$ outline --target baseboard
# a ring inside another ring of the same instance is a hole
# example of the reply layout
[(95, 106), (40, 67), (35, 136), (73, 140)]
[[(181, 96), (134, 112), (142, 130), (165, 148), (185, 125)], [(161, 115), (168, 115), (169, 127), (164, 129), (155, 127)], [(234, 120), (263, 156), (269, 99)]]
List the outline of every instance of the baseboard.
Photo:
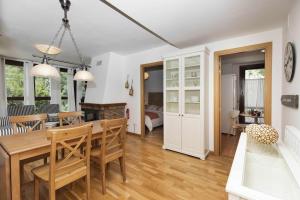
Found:
[(127, 134), (130, 135), (137, 137), (141, 137), (141, 134), (134, 133), (132, 132), (128, 132), (127, 130)]

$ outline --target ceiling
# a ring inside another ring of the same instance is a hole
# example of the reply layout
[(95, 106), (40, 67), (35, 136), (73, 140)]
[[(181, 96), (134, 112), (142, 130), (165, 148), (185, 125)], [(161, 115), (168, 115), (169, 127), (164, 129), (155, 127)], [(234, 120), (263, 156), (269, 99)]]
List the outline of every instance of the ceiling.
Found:
[[(212, 41), (224, 39), (279, 27), (283, 23), (294, 0), (178, 0), (128, 0), (124, 1), (116, 0), (107, 0), (112, 4), (132, 18), (171, 43), (180, 48), (191, 46)], [(90, 57), (111, 51), (121, 54), (127, 54), (160, 46), (166, 43), (98, 0), (71, 0), (72, 5), (69, 14), (70, 24), (81, 51), (86, 56)], [(0, 55), (24, 58), (32, 58), (31, 53), (37, 53), (33, 46), (37, 43), (49, 43), (60, 25), (63, 13), (58, 0), (24, 0), (20, 1), (6, 0), (0, 0)], [(62, 45), (63, 53), (57, 57), (76, 61), (75, 51), (70, 40), (67, 36)]]
[(280, 27), (286, 18), (291, 7), (295, 1), (293, 0), (153, 0), (149, 1), (143, 0), (107, 0), (108, 2), (117, 7), (128, 15), (133, 18), (178, 47), (181, 48), (237, 36), (254, 33)]
[[(71, 6), (68, 18), (69, 18), (72, 31), (80, 49), (85, 56), (92, 57), (103, 53), (112, 51), (121, 54), (127, 54), (159, 46), (166, 44), (165, 43), (133, 23), (98, 0), (71, 0)], [(16, 57), (31, 58), (31, 53), (39, 53), (34, 49), (33, 45), (37, 43), (44, 43), (49, 44), (61, 24), (61, 20), (63, 16), (63, 11), (60, 6), (59, 0), (0, 0), (0, 35), (0, 55), (4, 55)], [(69, 59), (75, 61), (80, 61), (77, 57), (69, 36), (66, 35), (62, 45), (63, 52), (57, 58)]]

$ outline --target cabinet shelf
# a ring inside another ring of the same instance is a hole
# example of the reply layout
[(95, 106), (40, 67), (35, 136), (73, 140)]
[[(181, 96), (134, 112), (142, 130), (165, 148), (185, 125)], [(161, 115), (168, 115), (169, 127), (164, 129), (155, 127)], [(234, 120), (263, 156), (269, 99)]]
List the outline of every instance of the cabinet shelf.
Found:
[(185, 77), (185, 79), (200, 79), (200, 77)]
[(166, 81), (178, 81), (178, 79), (166, 79)]
[(166, 70), (178, 70), (180, 68), (178, 67), (169, 67), (171, 68), (166, 68)]
[(184, 102), (187, 104), (200, 104), (200, 102)]
[(195, 64), (197, 65), (186, 65), (185, 68), (191, 68), (196, 67), (200, 67), (200, 64)]

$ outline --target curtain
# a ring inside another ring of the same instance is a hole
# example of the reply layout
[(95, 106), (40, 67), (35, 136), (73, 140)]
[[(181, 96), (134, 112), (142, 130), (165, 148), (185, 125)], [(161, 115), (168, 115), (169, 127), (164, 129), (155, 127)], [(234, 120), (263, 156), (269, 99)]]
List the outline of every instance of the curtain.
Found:
[(68, 91), (68, 103), (69, 111), (75, 111), (75, 97), (74, 92), (73, 75), (73, 69), (68, 69), (67, 83)]
[(5, 62), (4, 58), (1, 58), (0, 56), (0, 116), (6, 116), (7, 112), (7, 106), (6, 97), (5, 80)]
[(24, 82), (24, 105), (35, 105), (34, 92), (34, 78), (31, 74), (31, 70), (33, 66), (33, 63), (31, 62), (24, 62), (24, 71), (25, 75)]
[(245, 82), (245, 107), (248, 108), (256, 108), (260, 109), (264, 107), (264, 79), (246, 79)]

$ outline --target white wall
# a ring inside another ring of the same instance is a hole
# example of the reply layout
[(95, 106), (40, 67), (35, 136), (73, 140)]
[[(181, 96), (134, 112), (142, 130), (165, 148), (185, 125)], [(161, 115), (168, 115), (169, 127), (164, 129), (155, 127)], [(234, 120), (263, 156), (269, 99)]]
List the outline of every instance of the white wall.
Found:
[(145, 82), (145, 89), (144, 87), (145, 95), (145, 105), (149, 104), (148, 103), (148, 93), (151, 92), (163, 92), (163, 69), (159, 69), (159, 70), (148, 71), (148, 72), (150, 76), (147, 81), (146, 79)]
[[(298, 94), (299, 96), (300, 90), (300, 54), (300, 3), (298, 0), (297, 2), (291, 11), (286, 22), (283, 33), (284, 33), (284, 44), (283, 48), (284, 48), (287, 42), (293, 42), (295, 46), (296, 50), (296, 68), (294, 77), (292, 82), (287, 82), (284, 76), (283, 70), (282, 66), (280, 70), (283, 74), (282, 79), (282, 88), (283, 94)], [(283, 122), (282, 124), (283, 128), (286, 125), (291, 125), (296, 127), (300, 130), (300, 125), (299, 121), (300, 117), (300, 110), (282, 106), (282, 118)]]
[[(93, 74), (95, 78), (95, 82), (89, 82), (87, 88), (85, 102), (94, 103), (118, 103), (125, 102), (125, 92), (126, 94), (125, 86), (125, 82), (126, 78), (125, 74), (125, 58), (122, 56), (111, 52), (104, 54), (93, 58), (91, 64), (94, 67), (90, 70)], [(102, 64), (99, 66), (96, 65), (98, 61), (102, 61)]]
[[(273, 42), (273, 59), (272, 82), (273, 86), (272, 93), (272, 97), (273, 101), (272, 106), (272, 124), (276, 129), (281, 130), (281, 113), (280, 98), (281, 94), (282, 66), (282, 29), (278, 28), (273, 30), (255, 34), (215, 42), (193, 47), (182, 50), (187, 52), (191, 51), (195, 51), (205, 45), (210, 50), (209, 63), (209, 136), (210, 134), (209, 143), (210, 150), (213, 150), (213, 144), (214, 140), (213, 135), (214, 131), (213, 126), (213, 88), (214, 56), (214, 52), (216, 51), (260, 43), (269, 42)], [(135, 95), (132, 97), (127, 95), (127, 102), (130, 109), (129, 131), (140, 134), (140, 126), (141, 122), (140, 115), (140, 66), (141, 64), (153, 62), (161, 60), (163, 56), (175, 53), (179, 50), (175, 48), (167, 45), (162, 47), (152, 49), (127, 56), (126, 61), (126, 70), (129, 75), (134, 81)]]

